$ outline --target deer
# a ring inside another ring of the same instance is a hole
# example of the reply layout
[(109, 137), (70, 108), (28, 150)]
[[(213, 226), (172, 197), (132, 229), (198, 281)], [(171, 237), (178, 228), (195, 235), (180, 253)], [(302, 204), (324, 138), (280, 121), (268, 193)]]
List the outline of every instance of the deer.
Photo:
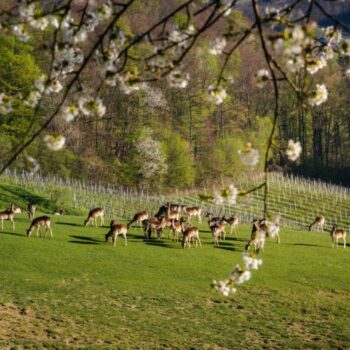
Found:
[(115, 248), (118, 235), (122, 235), (124, 237), (125, 245), (126, 247), (127, 245), (127, 238), (126, 236), (128, 229), (127, 225), (123, 224), (119, 224), (114, 220), (112, 220), (110, 225), (110, 229), (105, 236), (105, 241), (108, 242), (109, 238), (112, 238), (112, 242)]
[(3, 222), (4, 220), (8, 220), (12, 222), (12, 226), (13, 232), (15, 229), (14, 214), (21, 213), (22, 211), (22, 209), (18, 207), (17, 207), (13, 204), (11, 204), (11, 208), (4, 211), (0, 212), (0, 215), (1, 227), (3, 231)]
[(223, 220), (225, 218), (223, 217), (213, 217), (213, 214), (209, 212), (206, 212), (205, 216), (203, 217), (208, 218), (208, 224), (209, 228), (213, 225)]
[(63, 209), (59, 209), (59, 210), (53, 213), (53, 215), (58, 216), (64, 215), (65, 214), (65, 210)]
[(170, 210), (177, 211), (175, 212), (180, 212), (180, 210), (181, 206), (176, 204), (172, 204), (169, 202), (166, 203), (166, 204), (160, 207), (158, 211), (155, 215), (156, 218), (160, 220), (162, 217), (166, 217), (167, 215), (168, 209), (170, 206)]
[(212, 238), (214, 245), (219, 245), (219, 238), (221, 238), (225, 239), (225, 220), (221, 220), (221, 221), (216, 223), (211, 226), (210, 227), (211, 232), (212, 234)]
[(340, 229), (336, 228), (336, 225), (334, 225), (330, 233), (330, 234), (332, 241), (332, 248), (334, 248), (334, 245), (335, 243), (338, 249), (338, 240), (341, 239), (343, 240), (343, 245), (345, 250), (346, 246), (346, 239), (347, 233), (344, 229)]
[(312, 230), (317, 227), (322, 231), (320, 232), (324, 232), (325, 218), (322, 214), (321, 216), (317, 216), (314, 221), (309, 227), (309, 231), (314, 231)]
[(29, 220), (33, 220), (34, 216), (35, 216), (36, 206), (34, 203), (30, 202), (27, 207)]
[(52, 239), (53, 235), (51, 225), (51, 221), (50, 217), (46, 216), (43, 216), (33, 219), (29, 228), (26, 232), (27, 233), (27, 237), (30, 237), (32, 232), (34, 229), (35, 228), (37, 229), (37, 233), (36, 235), (38, 238), (39, 232), (41, 237), (40, 229), (42, 225), (43, 226), (45, 227), (45, 231), (44, 236), (45, 237), (48, 230), (50, 231), (50, 235)]
[(183, 248), (190, 247), (191, 245), (191, 241), (195, 240), (195, 248), (199, 244), (200, 247), (202, 247), (201, 242), (199, 236), (199, 230), (197, 227), (193, 227), (193, 226), (184, 230), (183, 233), (182, 246)]
[(202, 209), (198, 207), (186, 207), (185, 210), (185, 212), (187, 215), (189, 222), (191, 222), (191, 218), (194, 216), (196, 216), (197, 217), (199, 222), (201, 223), (202, 222), (201, 215)]
[(254, 250), (257, 254), (259, 251), (264, 249), (265, 240), (267, 235), (267, 231), (266, 220), (262, 219), (263, 220), (254, 219), (252, 223), (253, 225), (250, 239), (247, 243), (244, 250), (248, 251), (251, 245), (254, 245)]
[(101, 226), (104, 225), (104, 209), (102, 208), (95, 208), (90, 211), (87, 218), (84, 222), (84, 226), (86, 227), (91, 221), (92, 225), (94, 221), (97, 228), (97, 217), (100, 217), (101, 221)]
[(142, 222), (145, 238), (151, 238), (152, 230), (153, 228), (156, 232), (156, 238), (160, 238), (163, 230), (167, 225), (168, 224), (168, 220), (164, 217), (163, 216), (160, 220), (156, 218), (152, 218), (144, 220)]
[(135, 222), (138, 223), (139, 223), (141, 231), (142, 229), (142, 221), (148, 219), (149, 216), (147, 212), (146, 211), (142, 211), (135, 214), (132, 220), (127, 224), (127, 228), (129, 229)]
[(186, 220), (185, 218), (181, 217), (180, 220), (173, 220), (175, 219), (170, 220), (170, 230), (173, 235), (175, 241), (177, 242), (179, 238), (179, 234), (181, 234), (185, 229), (185, 228), (184, 224)]
[(233, 215), (232, 216), (228, 218), (229, 219), (224, 218), (226, 222), (226, 223), (230, 225), (230, 233), (236, 235), (238, 234), (238, 228), (239, 218), (237, 216)]
[(171, 210), (171, 206), (169, 202), (168, 205), (166, 215), (167, 220), (179, 220), (180, 216), (180, 211), (172, 209)]

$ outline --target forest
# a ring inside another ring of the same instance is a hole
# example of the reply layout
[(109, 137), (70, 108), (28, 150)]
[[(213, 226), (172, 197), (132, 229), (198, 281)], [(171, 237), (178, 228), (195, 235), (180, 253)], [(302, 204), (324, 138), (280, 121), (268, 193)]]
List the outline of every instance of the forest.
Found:
[[(272, 124), (274, 97), (272, 88), (260, 89), (255, 82), (255, 74), (260, 69), (267, 67), (257, 39), (253, 36), (239, 47), (225, 69), (229, 77), (226, 85), (227, 97), (223, 104), (218, 105), (207, 98), (207, 86), (220, 72), (224, 58), (210, 51), (210, 44), (218, 33), (220, 26), (208, 29), (184, 59), (183, 64), (188, 75), (186, 86), (180, 89), (170, 86), (165, 79), (143, 83), (139, 90), (130, 93), (121, 84), (103, 87), (101, 93), (106, 109), (106, 114), (79, 115), (69, 123), (62, 118), (56, 118), (49, 128), (50, 134), (61, 133), (66, 136), (66, 147), (54, 153), (45, 146), (43, 134), (22, 153), (11, 167), (26, 170), (35, 166), (42, 174), (51, 173), (64, 178), (68, 177), (142, 188), (187, 188), (221, 182), (234, 176), (253, 171), (250, 165), (241, 163), (240, 152), (253, 146), (260, 154), (258, 167), (255, 172), (263, 169), (263, 154)], [(350, 75), (347, 56), (335, 55), (316, 77), (311, 77), (312, 83), (326, 82), (329, 98), (323, 105), (304, 108), (287, 83), (281, 83), (279, 119), (269, 160), (269, 170), (299, 174), (349, 185), (350, 165), (350, 118), (348, 112)], [(0, 34), (0, 90), (9, 94), (13, 92), (25, 94), (31, 91), (36, 80), (49, 69), (50, 61), (45, 50), (47, 32), (38, 32), (36, 36), (25, 43), (18, 41), (13, 35)], [(55, 95), (46, 97), (40, 107), (40, 117), (34, 116), (32, 106), (21, 103), (14, 104), (12, 112), (0, 113), (0, 152), (2, 161), (8, 157), (19, 142), (30, 132), (41, 125), (57, 101)], [(131, 11), (124, 15), (120, 25), (128, 38), (137, 31), (169, 13), (179, 2), (175, 0), (158, 2), (159, 1), (136, 1)], [(251, 25), (249, 12), (242, 1), (241, 11), (236, 10), (230, 15), (229, 24), (238, 31), (243, 31)], [(275, 144), (286, 144), (288, 139), (301, 141), (302, 153), (298, 162), (290, 162)], [(93, 63), (83, 74), (92, 88), (96, 77)], [(172, 25), (178, 29), (186, 25), (186, 19), (182, 12), (174, 17)], [(341, 4), (332, 8), (334, 15), (338, 15), (349, 9), (349, 5)], [(325, 19), (321, 14), (316, 20), (322, 23)], [(142, 48), (135, 49), (135, 57)]]

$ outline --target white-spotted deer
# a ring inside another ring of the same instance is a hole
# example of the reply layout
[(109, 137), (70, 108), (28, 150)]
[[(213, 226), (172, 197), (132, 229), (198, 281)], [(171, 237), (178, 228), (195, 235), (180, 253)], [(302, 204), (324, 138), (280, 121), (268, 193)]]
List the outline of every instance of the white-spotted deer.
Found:
[(48, 230), (50, 231), (50, 235), (52, 239), (53, 235), (53, 234), (51, 226), (51, 221), (50, 217), (46, 216), (42, 216), (34, 219), (33, 220), (28, 230), (27, 231), (27, 237), (30, 237), (32, 232), (34, 229), (35, 228), (37, 229), (37, 233), (36, 235), (38, 238), (39, 232), (41, 237), (40, 229), (41, 227), (45, 227), (45, 231), (44, 236), (45, 237)]
[(200, 238), (199, 237), (199, 229), (196, 227), (192, 227), (194, 226), (187, 228), (183, 233), (182, 246), (183, 248), (190, 247), (191, 245), (191, 241), (195, 241), (195, 248), (199, 244), (200, 247), (202, 247)]
[(313, 231), (317, 226), (321, 231), (322, 232), (324, 232), (325, 218), (322, 214), (321, 216), (317, 216), (314, 221), (309, 227), (309, 231)]
[(245, 249), (247, 252), (252, 244), (254, 246), (254, 250), (257, 254), (260, 250), (263, 250), (267, 233), (267, 231), (266, 220), (262, 219), (263, 220), (254, 219), (252, 223), (253, 225), (250, 239), (247, 243), (245, 247)]
[(36, 205), (34, 203), (30, 202), (27, 207), (29, 220), (33, 220), (33, 219), (35, 215), (36, 209)]
[(222, 221), (216, 223), (211, 226), (210, 227), (211, 232), (212, 234), (212, 238), (214, 245), (219, 245), (219, 238), (225, 239), (226, 232), (225, 231), (225, 226), (226, 222), (224, 220), (220, 220)]
[(174, 242), (175, 240), (176, 242), (179, 240), (179, 236), (185, 229), (185, 228), (184, 224), (186, 219), (182, 217), (177, 221), (173, 219), (171, 220), (170, 221), (171, 227), (170, 225), (170, 230), (174, 238)]
[(115, 248), (118, 235), (122, 235), (124, 238), (125, 246), (127, 246), (127, 236), (126, 236), (128, 228), (127, 229), (127, 225), (123, 224), (119, 224), (114, 220), (113, 220), (110, 225), (110, 231), (105, 235), (105, 239), (107, 243), (110, 237), (111, 239), (112, 237), (112, 242)]
[(334, 245), (335, 243), (338, 249), (338, 240), (341, 239), (343, 240), (343, 245), (345, 249), (346, 247), (346, 240), (347, 232), (343, 229), (339, 229), (334, 225), (332, 229), (330, 234), (332, 241), (332, 248), (334, 248)]
[(94, 221), (97, 228), (97, 218), (100, 217), (101, 221), (101, 226), (104, 225), (104, 209), (102, 208), (95, 208), (90, 211), (87, 218), (84, 222), (84, 226), (87, 226), (91, 221), (92, 225)]
[(160, 220), (156, 218), (152, 218), (144, 220), (142, 222), (144, 233), (145, 238), (151, 238), (152, 232), (152, 230), (155, 230), (156, 234), (156, 238), (160, 238), (162, 234), (163, 230), (168, 224), (168, 220), (164, 217), (163, 216)]
[(239, 220), (238, 216), (233, 215), (227, 219), (225, 217), (225, 221), (230, 225), (230, 233), (236, 235), (238, 234), (238, 228)]
[(127, 224), (127, 228), (129, 229), (134, 223), (139, 223), (141, 231), (142, 229), (142, 221), (147, 220), (149, 216), (147, 212), (146, 211), (142, 211), (135, 214), (132, 220)]
[(201, 215), (202, 211), (202, 209), (198, 207), (186, 207), (185, 210), (185, 212), (190, 223), (192, 217), (197, 217), (199, 222), (201, 223), (202, 221)]
[(10, 209), (0, 212), (0, 215), (1, 227), (3, 231), (3, 221), (6, 220), (11, 221), (12, 223), (12, 228), (14, 232), (15, 228), (14, 214), (20, 213), (22, 212), (21, 208), (17, 207), (13, 204), (12, 204)]

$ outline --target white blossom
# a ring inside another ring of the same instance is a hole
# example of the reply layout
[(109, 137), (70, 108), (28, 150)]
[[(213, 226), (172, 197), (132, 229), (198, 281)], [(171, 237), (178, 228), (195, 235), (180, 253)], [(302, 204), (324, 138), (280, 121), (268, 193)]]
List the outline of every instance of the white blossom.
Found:
[(264, 87), (271, 77), (269, 71), (266, 69), (261, 69), (256, 73), (255, 78), (255, 82), (257, 87), (262, 88)]
[(47, 78), (45, 74), (42, 74), (34, 83), (37, 89), (40, 93), (43, 93), (45, 89), (45, 83)]
[(78, 116), (79, 114), (79, 108), (75, 104), (71, 104), (69, 105), (64, 107), (62, 113), (62, 117), (66, 122), (70, 122), (74, 120), (74, 118)]
[(12, 101), (10, 97), (3, 93), (0, 93), (0, 114), (8, 114), (12, 112), (13, 110)]
[(13, 25), (12, 30), (13, 34), (17, 37), (17, 39), (21, 41), (26, 42), (29, 40), (29, 35), (26, 26), (23, 24)]
[(35, 8), (35, 2), (28, 4), (23, 4), (23, 5), (19, 7), (19, 13), (20, 17), (21, 17), (27, 20), (32, 17), (34, 16)]
[(34, 108), (38, 103), (41, 97), (41, 93), (38, 91), (31, 91), (29, 94), (28, 98), (25, 101), (24, 99), (24, 104), (28, 106), (29, 107)]
[(184, 73), (179, 69), (175, 69), (171, 71), (168, 76), (168, 81), (170, 85), (171, 86), (175, 88), (184, 88), (188, 85), (189, 77), (189, 73)]
[(91, 97), (87, 96), (82, 97), (78, 99), (78, 104), (79, 108), (84, 115), (88, 116), (92, 114), (96, 114), (101, 117), (105, 114), (106, 110), (106, 108), (103, 104), (102, 100), (99, 98), (95, 99)]
[(253, 166), (252, 167), (257, 165), (259, 161), (260, 155), (258, 151), (256, 149), (252, 148), (252, 144), (249, 142), (248, 142), (243, 150), (238, 150), (239, 157), (241, 161), (244, 165), (251, 166)]
[(31, 156), (25, 156), (19, 163), (18, 165), (29, 173), (29, 175), (33, 175), (40, 170), (40, 165), (38, 161), (34, 158)]
[(327, 65), (326, 61), (324, 57), (319, 57), (321, 58), (315, 58), (311, 60), (308, 60), (307, 65), (307, 69), (310, 74), (314, 74)]
[(210, 44), (209, 53), (213, 55), (220, 55), (223, 51), (227, 43), (226, 39), (223, 37), (218, 37)]
[(214, 85), (210, 85), (208, 88), (208, 93), (209, 101), (214, 103), (217, 105), (219, 105), (223, 103), (227, 96), (226, 90), (221, 86), (215, 87)]
[(308, 98), (308, 103), (312, 106), (317, 106), (323, 103), (327, 100), (328, 96), (328, 92), (326, 86), (323, 84), (317, 84), (315, 90), (311, 92), (311, 93)]
[(302, 149), (301, 145), (299, 141), (295, 142), (293, 141), (295, 140), (290, 139), (288, 142), (288, 146), (286, 152), (286, 154), (289, 160), (294, 161), (295, 161), (299, 158), (302, 151)]
[(49, 94), (52, 93), (57, 93), (61, 91), (63, 87), (60, 81), (56, 78), (50, 82), (45, 91), (45, 93)]
[(46, 29), (49, 24), (49, 22), (48, 18), (44, 17), (40, 17), (42, 18), (34, 19), (28, 23), (34, 28), (37, 29), (42, 30)]
[(111, 3), (108, 1), (107, 3), (103, 4), (102, 5), (98, 7), (97, 12), (97, 16), (101, 21), (104, 20), (108, 19), (111, 17), (112, 13)]
[(243, 254), (243, 261), (245, 265), (245, 268), (248, 270), (254, 269), (254, 270), (258, 269), (261, 264), (262, 266), (262, 259), (258, 259), (251, 256), (250, 253), (246, 252), (244, 253)]
[(232, 205), (236, 204), (238, 193), (238, 189), (234, 186), (236, 185), (232, 184), (230, 186), (229, 184), (227, 200), (228, 204)]
[(57, 151), (63, 148), (66, 140), (64, 136), (60, 135), (46, 135), (44, 138), (44, 140), (48, 148), (54, 151)]

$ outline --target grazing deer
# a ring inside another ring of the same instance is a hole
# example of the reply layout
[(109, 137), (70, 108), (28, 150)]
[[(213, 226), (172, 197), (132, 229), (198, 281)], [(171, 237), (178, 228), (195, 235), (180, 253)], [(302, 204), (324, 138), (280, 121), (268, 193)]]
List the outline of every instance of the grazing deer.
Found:
[(64, 215), (65, 214), (65, 210), (63, 209), (59, 209), (59, 210), (53, 213), (53, 215), (58, 216)]
[(175, 219), (170, 220), (170, 225), (171, 223), (170, 230), (173, 235), (175, 241), (177, 242), (179, 238), (179, 234), (183, 234), (182, 233), (185, 229), (185, 228), (184, 224), (186, 219), (182, 217), (181, 216), (180, 220), (173, 220)]
[(13, 204), (12, 204), (10, 209), (0, 212), (1, 227), (3, 231), (3, 222), (4, 220), (8, 220), (12, 222), (12, 227), (14, 232), (15, 229), (14, 214), (20, 213), (22, 212), (21, 208), (17, 207)]
[(96, 228), (97, 226), (97, 218), (100, 217), (101, 221), (101, 226), (104, 225), (104, 209), (102, 208), (95, 208), (90, 211), (87, 218), (84, 222), (84, 226), (87, 226), (91, 220), (91, 223), (95, 222)]
[(183, 248), (190, 247), (191, 245), (191, 241), (195, 240), (195, 246), (197, 247), (198, 243), (202, 248), (201, 242), (199, 236), (199, 231), (197, 227), (193, 227), (193, 226), (184, 230), (183, 234), (182, 245)]
[(37, 233), (36, 235), (38, 238), (39, 232), (41, 237), (40, 229), (42, 225), (43, 226), (45, 227), (45, 231), (44, 236), (45, 237), (48, 230), (50, 231), (50, 235), (52, 239), (53, 235), (51, 227), (51, 221), (50, 217), (46, 216), (43, 216), (33, 219), (29, 228), (26, 232), (27, 233), (27, 237), (30, 237), (32, 232), (34, 229), (35, 228), (37, 229)]
[(135, 214), (132, 220), (127, 224), (127, 228), (129, 229), (135, 222), (138, 223), (139, 223), (141, 231), (142, 229), (142, 221), (147, 220), (149, 216), (147, 212), (146, 211), (142, 211)]
[(191, 222), (191, 218), (194, 216), (196, 216), (197, 217), (199, 222), (201, 223), (202, 222), (201, 215), (202, 209), (198, 207), (186, 207), (185, 210), (185, 212), (187, 215), (189, 222)]
[(127, 225), (123, 224), (117, 224), (115, 220), (113, 220), (110, 225), (110, 229), (106, 235), (105, 234), (105, 239), (107, 243), (110, 237), (111, 239), (112, 237), (112, 242), (115, 248), (118, 235), (122, 235), (124, 237), (125, 245), (126, 247), (127, 245), (127, 236), (126, 238), (127, 230), (128, 230)]
[(343, 241), (344, 250), (346, 247), (346, 239), (347, 233), (345, 230), (336, 228), (335, 224), (332, 229), (330, 234), (332, 241), (332, 248), (334, 248), (334, 245), (335, 243), (338, 249), (338, 240), (340, 239), (344, 240)]
[(239, 220), (237, 216), (233, 215), (227, 219), (225, 218), (223, 219), (227, 222), (226, 223), (230, 225), (230, 233), (236, 235), (238, 234), (238, 226)]
[(160, 238), (163, 230), (167, 225), (168, 224), (168, 220), (164, 217), (163, 216), (160, 220), (156, 218), (152, 218), (144, 220), (142, 222), (144, 233), (145, 238), (151, 238), (152, 232), (152, 230), (155, 230), (156, 234), (156, 238)]
[(309, 231), (311, 231), (315, 228), (317, 227), (322, 231), (320, 232), (324, 232), (325, 218), (322, 214), (321, 216), (317, 216), (314, 221), (309, 227)]
[(27, 207), (29, 220), (33, 220), (34, 216), (35, 216), (36, 206), (34, 203), (30, 202)]
[(212, 238), (214, 245), (219, 245), (219, 238), (221, 238), (225, 239), (225, 221), (223, 220), (210, 226), (210, 229), (212, 234)]

